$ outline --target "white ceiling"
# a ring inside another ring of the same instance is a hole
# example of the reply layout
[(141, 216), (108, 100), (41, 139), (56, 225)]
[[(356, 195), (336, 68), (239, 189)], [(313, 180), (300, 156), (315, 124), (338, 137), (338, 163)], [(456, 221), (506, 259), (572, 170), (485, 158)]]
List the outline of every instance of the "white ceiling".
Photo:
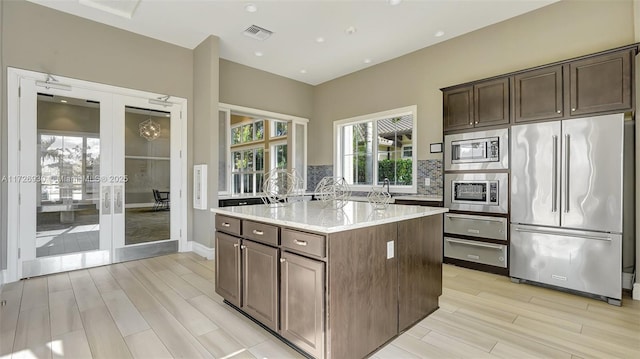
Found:
[[(368, 67), (536, 9), (559, 0), (404, 0), (394, 6), (387, 0), (297, 0), (281, 1), (250, 0), (246, 1), (214, 0), (142, 0), (136, 5), (137, 0), (130, 6), (122, 6), (122, 0), (28, 0), (34, 3), (191, 49), (195, 47), (211, 34), (220, 37), (220, 56), (225, 59), (310, 84), (315, 85)], [(275, 32), (268, 40), (261, 41), (244, 36), (242, 32), (252, 24)], [(85, 5), (94, 2), (119, 5), (120, 16)], [(246, 12), (245, 6), (250, 3), (257, 5), (257, 12)], [(345, 30), (352, 25), (357, 31), (349, 36)], [(127, 12), (134, 11), (129, 19), (122, 15)], [(437, 31), (445, 31), (442, 37), (434, 36)], [(325, 41), (320, 43), (315, 40), (322, 36)], [(261, 52), (264, 56), (256, 57), (255, 52)]]

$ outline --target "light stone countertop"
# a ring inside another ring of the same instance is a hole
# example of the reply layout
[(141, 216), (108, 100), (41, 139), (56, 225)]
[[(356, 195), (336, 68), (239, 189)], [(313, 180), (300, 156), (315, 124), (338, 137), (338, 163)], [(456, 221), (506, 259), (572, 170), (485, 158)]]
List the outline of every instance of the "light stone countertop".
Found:
[(448, 208), (419, 206), (397, 205), (390, 204), (385, 210), (376, 210), (367, 202), (348, 201), (344, 208), (339, 209), (325, 208), (321, 201), (301, 201), (282, 206), (268, 206), (263, 204), (215, 208), (211, 208), (211, 212), (257, 221), (321, 233), (332, 233), (359, 228), (363, 228), (388, 223), (440, 214), (448, 212)]

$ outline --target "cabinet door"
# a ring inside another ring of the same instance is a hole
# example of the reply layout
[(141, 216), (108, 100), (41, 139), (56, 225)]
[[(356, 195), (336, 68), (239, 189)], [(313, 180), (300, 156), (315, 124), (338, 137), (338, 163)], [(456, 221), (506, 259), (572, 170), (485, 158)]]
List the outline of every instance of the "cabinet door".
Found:
[(570, 116), (576, 116), (600, 112), (631, 109), (632, 104), (631, 93), (631, 50), (622, 52), (599, 56), (569, 63), (570, 73)]
[(473, 127), (473, 87), (471, 86), (444, 91), (443, 96), (443, 127), (444, 131), (465, 129)]
[(215, 258), (216, 264), (215, 279), (215, 291), (230, 303), (238, 307), (241, 305), (240, 301), (241, 297), (240, 292), (241, 287), (240, 270), (240, 239), (220, 232), (216, 232), (216, 245)]
[(563, 67), (561, 65), (540, 69), (516, 75), (514, 77), (515, 113), (515, 122), (562, 118), (564, 116), (563, 105)]
[(243, 255), (242, 274), (243, 280), (242, 303), (241, 308), (248, 314), (266, 326), (275, 331), (279, 330), (278, 329), (278, 249), (246, 240), (244, 239), (241, 247)]
[(505, 124), (509, 124), (509, 78), (502, 78), (500, 79), (492, 80), (481, 83), (474, 86), (474, 111), (475, 127)]
[(283, 251), (281, 261), (281, 286), (280, 290), (281, 312), (281, 329), (280, 334), (286, 339), (306, 352), (317, 358), (323, 357), (324, 337), (323, 333), (324, 325), (324, 263), (320, 261), (310, 259)]

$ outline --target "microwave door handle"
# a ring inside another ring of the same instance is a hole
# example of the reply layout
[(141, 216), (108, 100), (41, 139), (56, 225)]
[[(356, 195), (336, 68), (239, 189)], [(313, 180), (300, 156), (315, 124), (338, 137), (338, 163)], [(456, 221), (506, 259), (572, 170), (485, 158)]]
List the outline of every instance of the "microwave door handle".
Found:
[(557, 212), (557, 189), (558, 183), (557, 179), (558, 163), (557, 159), (558, 149), (558, 136), (554, 135), (553, 138), (553, 159), (552, 164), (553, 162), (552, 175), (552, 212)]

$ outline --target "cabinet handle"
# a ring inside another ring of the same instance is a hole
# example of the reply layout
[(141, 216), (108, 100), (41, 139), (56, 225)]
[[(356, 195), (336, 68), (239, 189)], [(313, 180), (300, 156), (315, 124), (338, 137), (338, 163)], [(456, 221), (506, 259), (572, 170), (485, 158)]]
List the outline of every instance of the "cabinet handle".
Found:
[(577, 110), (574, 108), (571, 109), (572, 113), (573, 112)]
[(241, 245), (240, 247), (241, 249), (245, 249), (248, 248), (244, 245)]
[(284, 258), (280, 258), (280, 262), (283, 263), (287, 260)]
[(224, 222), (220, 224), (224, 227), (230, 227), (230, 223)]
[(239, 248), (239, 244), (238, 243), (234, 243), (233, 246), (237, 248), (238, 246)]
[(294, 239), (294, 243), (301, 246), (307, 246), (307, 241), (300, 240)]
[(478, 124), (478, 121), (475, 121), (475, 124)]
[(557, 110), (557, 113), (560, 114), (561, 112), (561, 110)]
[(264, 233), (264, 232), (260, 230), (255, 230), (255, 228), (252, 232), (253, 234), (258, 235), (263, 235)]

